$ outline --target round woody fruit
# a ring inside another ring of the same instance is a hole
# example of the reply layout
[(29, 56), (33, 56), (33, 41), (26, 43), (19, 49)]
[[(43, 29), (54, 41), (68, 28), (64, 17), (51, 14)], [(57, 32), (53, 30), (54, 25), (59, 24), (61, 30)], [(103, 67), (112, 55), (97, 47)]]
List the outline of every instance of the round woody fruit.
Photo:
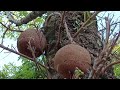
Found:
[(58, 73), (59, 73), (65, 78), (71, 78), (73, 75), (76, 68), (79, 68), (82, 72), (87, 73), (89, 68), (90, 68), (91, 60), (91, 58), (89, 52), (84, 48), (76, 44), (69, 44), (65, 46), (58, 50), (54, 58), (54, 67)]
[[(35, 54), (35, 57), (39, 57), (44, 51), (46, 47), (46, 39), (44, 35), (40, 30), (34, 29), (28, 29), (26, 30), (20, 34), (20, 35), (17, 40), (17, 47), (19, 52), (29, 57), (33, 58), (34, 56)], [(34, 52), (34, 55), (33, 54)]]

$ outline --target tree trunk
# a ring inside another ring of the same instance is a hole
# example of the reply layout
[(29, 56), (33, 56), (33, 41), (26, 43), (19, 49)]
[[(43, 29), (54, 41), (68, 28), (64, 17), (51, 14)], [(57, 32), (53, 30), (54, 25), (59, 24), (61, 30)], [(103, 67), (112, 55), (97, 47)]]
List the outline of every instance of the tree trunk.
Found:
[[(44, 33), (46, 36), (48, 42), (46, 55), (48, 60), (48, 66), (53, 67), (53, 58), (56, 52), (62, 47), (70, 43), (69, 42), (69, 41), (66, 35), (65, 28), (61, 25), (61, 20), (61, 19), (58, 14), (54, 14), (56, 15), (51, 15), (51, 17), (49, 16), (46, 18), (46, 21), (44, 25)], [(92, 61), (94, 61), (96, 57), (97, 58), (99, 54), (103, 48), (103, 44), (101, 39), (99, 35), (98, 36), (97, 22), (95, 22), (88, 27), (81, 31), (78, 36), (74, 38), (74, 41), (80, 45), (85, 48), (90, 52)], [(70, 32), (73, 38), (73, 34), (75, 34), (80, 26), (81, 26), (84, 21), (84, 19), (83, 12), (85, 11), (67, 11), (65, 14), (65, 19), (68, 26)], [(62, 78), (54, 69), (50, 69), (49, 71), (48, 69), (50, 77), (54, 79)], [(109, 78), (108, 76), (110, 75), (106, 75), (103, 77), (100, 78)], [(112, 77), (113, 75), (113, 70), (111, 70), (110, 73), (112, 72)], [(62, 10), (61, 12), (60, 10), (59, 13), (63, 14)], [(49, 12), (49, 15), (52, 13), (54, 12)], [(59, 32), (59, 27), (61, 28)], [(60, 25), (62, 26), (60, 27)], [(95, 19), (96, 21), (96, 18)]]

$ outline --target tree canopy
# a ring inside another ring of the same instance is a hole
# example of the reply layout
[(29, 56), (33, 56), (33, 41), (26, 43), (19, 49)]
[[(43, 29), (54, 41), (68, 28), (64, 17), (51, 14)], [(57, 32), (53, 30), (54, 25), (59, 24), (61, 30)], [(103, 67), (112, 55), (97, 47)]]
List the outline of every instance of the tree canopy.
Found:
[[(9, 39), (13, 41), (13, 42), (17, 42), (17, 39), (23, 31), (29, 28), (34, 28), (43, 31), (44, 31), (45, 24), (49, 22), (49, 18), (50, 20), (54, 14), (59, 15), (59, 13), (55, 12), (51, 14), (51, 12), (43, 11), (1, 11), (0, 14), (0, 55), (2, 55), (5, 50), (10, 51), (7, 53), (14, 53), (20, 57), (16, 59), (19, 61), (21, 61), (22, 64), (19, 66), (18, 67), (15, 63), (11, 63), (5, 64), (4, 65), (0, 71), (0, 79), (48, 79), (49, 73), (47, 73), (48, 71), (46, 68), (50, 69), (48, 68), (50, 67), (46, 67), (48, 63), (47, 60), (48, 59), (46, 55), (44, 54), (43, 54), (36, 59), (38, 63), (37, 63), (33, 61), (29, 60), (31, 58), (21, 55), (18, 51), (16, 46), (14, 46), (11, 44), (8, 46), (5, 45), (6, 41), (6, 39)], [(62, 14), (61, 19), (64, 23), (60, 24), (61, 26), (65, 23), (64, 28), (66, 29), (66, 35), (70, 41), (71, 42), (73, 42), (73, 39), (70, 37), (77, 37), (77, 36), (83, 29), (88, 27), (94, 23), (92, 22), (96, 22), (96, 20), (93, 20), (93, 17), (97, 17), (98, 30), (97, 34), (98, 33), (104, 46), (102, 52), (105, 53), (106, 57), (108, 55), (112, 61), (109, 64), (107, 61), (106, 67), (103, 68), (103, 71), (110, 67), (111, 66), (113, 66), (114, 70), (114, 76), (115, 74), (116, 78), (120, 78), (120, 38), (119, 40), (120, 35), (120, 31), (119, 18), (115, 20), (113, 18), (115, 17), (113, 13), (111, 16), (109, 12), (107, 16), (105, 16), (105, 13), (107, 12), (100, 12), (91, 14), (90, 11), (85, 11), (83, 16), (84, 20), (83, 22), (79, 21), (80, 20), (76, 16), (75, 18), (75, 22), (74, 24), (77, 31), (76, 32), (74, 35), (70, 34), (69, 29), (67, 32), (67, 22), (64, 22), (63, 16)], [(79, 70), (78, 70), (76, 75), (81, 74), (81, 70), (79, 74)], [(102, 53), (97, 57), (101, 58), (105, 56), (100, 56)], [(55, 38), (51, 35), (50, 37), (53, 38)], [(11, 60), (12, 58), (8, 59)], [(99, 14), (103, 13), (102, 14), (102, 15)], [(6, 55), (5, 59), (7, 57)]]

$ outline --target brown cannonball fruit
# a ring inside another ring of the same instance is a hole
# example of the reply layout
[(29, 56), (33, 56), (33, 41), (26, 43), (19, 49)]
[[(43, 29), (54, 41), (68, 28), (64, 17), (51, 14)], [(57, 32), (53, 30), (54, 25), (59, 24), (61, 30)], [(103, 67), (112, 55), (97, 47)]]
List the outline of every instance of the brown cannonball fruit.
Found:
[(90, 68), (91, 60), (91, 58), (89, 52), (84, 48), (76, 44), (69, 44), (65, 46), (58, 50), (54, 58), (54, 67), (58, 73), (59, 73), (65, 78), (71, 78), (77, 66), (77, 68), (78, 68), (85, 73), (87, 73), (89, 68)]
[(32, 51), (33, 51), (34, 51), (35, 55), (35, 57), (39, 57), (44, 51), (46, 47), (46, 39), (42, 32), (40, 30), (32, 29), (28, 29), (26, 30), (20, 34), (19, 38), (18, 36), (17, 45), (18, 51), (23, 54), (32, 58), (33, 58), (32, 52), (31, 52), (31, 48), (29, 47), (32, 47)]

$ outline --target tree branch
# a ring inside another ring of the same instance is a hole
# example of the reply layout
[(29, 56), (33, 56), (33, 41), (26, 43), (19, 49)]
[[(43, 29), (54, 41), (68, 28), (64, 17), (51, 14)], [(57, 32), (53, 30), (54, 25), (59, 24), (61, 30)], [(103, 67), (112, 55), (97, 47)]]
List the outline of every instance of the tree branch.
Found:
[[(117, 25), (116, 24), (120, 23), (120, 21), (118, 22), (113, 23), (109, 26)], [(102, 31), (106, 29), (106, 26), (105, 28), (98, 30), (101, 31)]]
[(69, 39), (70, 43), (73, 43), (73, 39), (68, 29), (66, 21), (65, 20), (64, 24), (67, 35), (68, 39)]
[(30, 13), (25, 17), (20, 20), (15, 20), (9, 11), (5, 11), (6, 14), (10, 22), (14, 23), (15, 24), (17, 25), (15, 26), (19, 26), (23, 24), (26, 24), (39, 16), (41, 16), (45, 13), (47, 12), (45, 11), (33, 11)]
[(5, 34), (6, 34), (8, 30), (7, 28), (3, 34), (1, 44), (3, 44), (3, 39), (5, 38)]
[[(120, 36), (120, 30), (119, 30), (118, 34), (115, 39), (113, 39), (110, 50), (109, 50), (108, 54), (110, 54), (110, 51), (111, 53), (118, 40)], [(120, 27), (118, 28), (120, 29)]]
[(120, 59), (119, 61), (114, 62), (105, 67), (103, 71), (101, 72), (103, 73), (110, 67), (116, 64), (119, 64), (120, 63)]
[[(1, 44), (0, 43), (0, 47), (5, 49), (6, 50), (7, 50), (21, 56), (28, 59), (33, 61), (34, 62), (35, 62), (34, 59), (31, 58), (23, 54), (13, 50), (9, 48), (4, 46)], [(47, 67), (42, 64), (38, 62), (36, 63), (38, 64), (45, 68), (46, 69), (48, 69), (48, 67)]]
[[(119, 32), (115, 39), (113, 39), (113, 42), (109, 51), (108, 54), (108, 56), (114, 47), (117, 41), (120, 36), (120, 29)], [(103, 71), (101, 72), (103, 73), (110, 67), (116, 64), (120, 63), (120, 59), (119, 61), (114, 62), (105, 67)]]
[(60, 15), (61, 19), (61, 23), (60, 23), (58, 31), (58, 35), (57, 39), (56, 48), (60, 46), (58, 45), (61, 44), (61, 28), (64, 24), (65, 11), (64, 10), (62, 15)]
[(21, 30), (13, 30), (9, 27), (8, 27), (1, 22), (0, 23), (2, 25), (7, 29), (11, 31), (20, 32), (24, 32)]
[(105, 18), (106, 24), (106, 37), (105, 44), (106, 48), (109, 40), (110, 32), (110, 19), (109, 21), (108, 17)]

